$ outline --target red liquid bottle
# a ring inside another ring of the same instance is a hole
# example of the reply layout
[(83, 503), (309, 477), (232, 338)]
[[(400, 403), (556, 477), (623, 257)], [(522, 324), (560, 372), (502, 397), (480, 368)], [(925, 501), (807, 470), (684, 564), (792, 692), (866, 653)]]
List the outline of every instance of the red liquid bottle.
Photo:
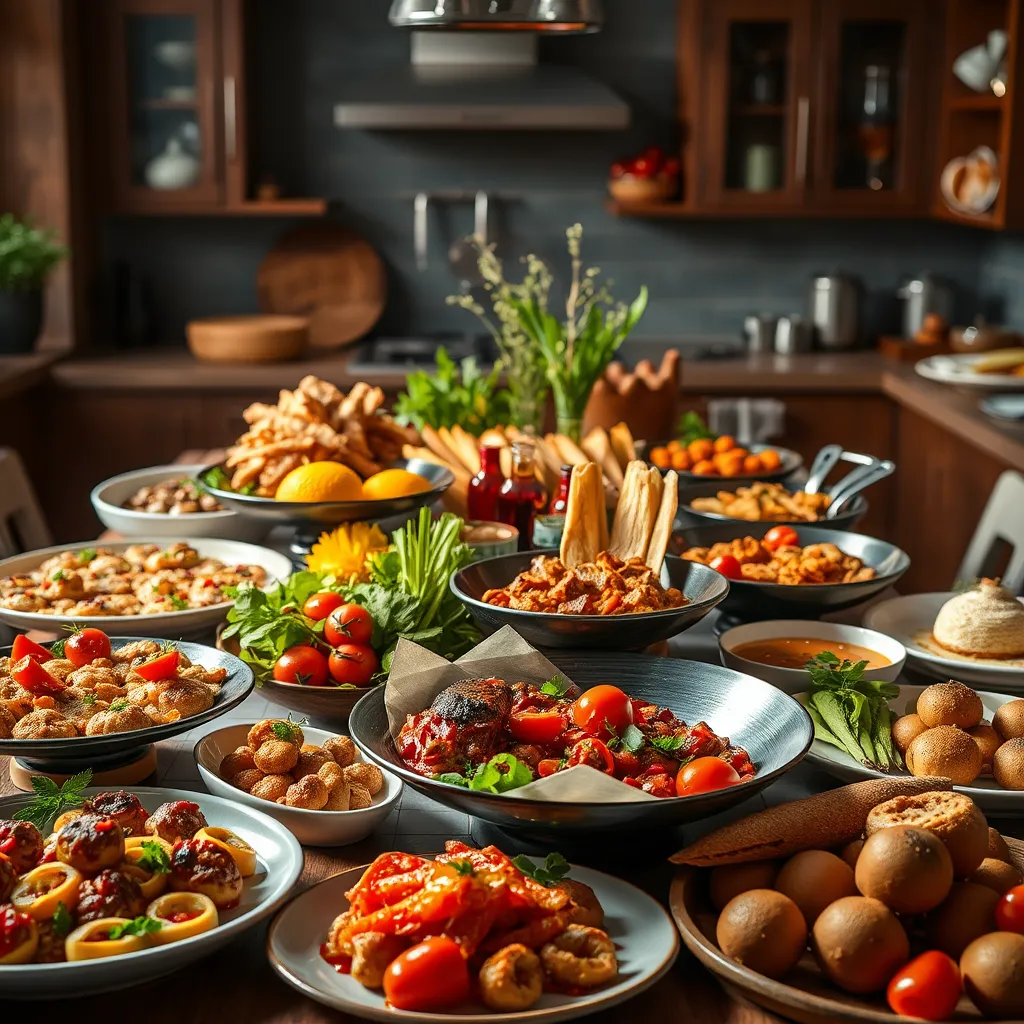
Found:
[(552, 514), (565, 514), (567, 509), (572, 470), (572, 465), (562, 465), (560, 472), (560, 479), (557, 493), (550, 506), (549, 512)]
[(470, 481), (468, 487), (467, 508), (470, 519), (491, 522), (498, 520), (497, 505), (499, 493), (505, 481), (500, 465), (500, 448), (486, 445), (480, 448), (481, 469)]
[(497, 517), (499, 521), (515, 527), (519, 531), (518, 551), (531, 550), (534, 520), (537, 513), (544, 511), (547, 503), (547, 492), (535, 476), (535, 446), (532, 440), (521, 438), (512, 444), (512, 475), (501, 487), (497, 505)]

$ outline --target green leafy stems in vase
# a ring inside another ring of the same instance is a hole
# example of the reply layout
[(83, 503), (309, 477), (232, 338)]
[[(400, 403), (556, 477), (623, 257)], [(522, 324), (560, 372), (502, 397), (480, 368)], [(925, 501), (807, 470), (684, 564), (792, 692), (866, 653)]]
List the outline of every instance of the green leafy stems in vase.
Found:
[(537, 372), (542, 374), (554, 397), (558, 432), (579, 442), (584, 413), (593, 388), (645, 310), (648, 294), (645, 286), (629, 306), (614, 302), (608, 289), (609, 282), (598, 284), (599, 268), (583, 268), (581, 253), (582, 226), (577, 223), (565, 230), (572, 274), (565, 303), (564, 320), (548, 311), (553, 275), (544, 261), (532, 254), (525, 257), (526, 273), (522, 281), (513, 285), (505, 279), (503, 264), (495, 255), (492, 246), (480, 246), (479, 267), (498, 322), (497, 326), (471, 295), (449, 297), (448, 302), (475, 312), (495, 338), (505, 360), (509, 339), (514, 339), (516, 363), (508, 361), (510, 388), (516, 392), (515, 376), (519, 368), (534, 389)]

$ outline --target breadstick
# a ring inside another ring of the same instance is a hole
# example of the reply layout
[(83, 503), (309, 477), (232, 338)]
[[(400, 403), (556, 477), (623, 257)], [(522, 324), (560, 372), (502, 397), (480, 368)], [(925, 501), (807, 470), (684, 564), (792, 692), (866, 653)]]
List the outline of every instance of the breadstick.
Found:
[(664, 476), (661, 500), (647, 550), (645, 564), (657, 573), (660, 573), (671, 537), (678, 505), (678, 494), (677, 473), (670, 471)]
[(601, 466), (605, 475), (614, 486), (621, 489), (624, 481), (624, 474), (612, 451), (609, 436), (603, 428), (595, 427), (582, 442), (582, 447), (586, 454)]

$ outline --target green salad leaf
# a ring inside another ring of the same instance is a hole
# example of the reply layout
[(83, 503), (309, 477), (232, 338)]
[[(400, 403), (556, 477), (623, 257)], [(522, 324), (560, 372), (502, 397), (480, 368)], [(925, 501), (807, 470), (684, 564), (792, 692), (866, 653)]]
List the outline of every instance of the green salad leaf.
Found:
[(533, 781), (533, 773), (529, 767), (510, 754), (502, 753), (474, 767), (468, 767), (465, 775), (457, 773), (444, 773), (434, 776), (436, 780), (478, 792), (487, 792), (501, 794), (525, 785)]
[(148, 916), (139, 916), (122, 924), (114, 925), (109, 932), (109, 939), (115, 940), (124, 936), (136, 936), (150, 934), (160, 931), (163, 926), (161, 922)]

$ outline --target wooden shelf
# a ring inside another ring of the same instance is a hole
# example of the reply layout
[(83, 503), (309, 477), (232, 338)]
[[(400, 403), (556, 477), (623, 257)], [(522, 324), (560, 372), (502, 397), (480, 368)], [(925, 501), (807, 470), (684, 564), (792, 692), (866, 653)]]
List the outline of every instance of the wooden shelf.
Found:
[(136, 102), (136, 106), (141, 109), (148, 110), (190, 110), (194, 111), (198, 109), (198, 104), (197, 100), (185, 100), (158, 98), (141, 99)]
[(698, 217), (702, 215), (699, 211), (695, 211), (679, 200), (672, 200), (641, 202), (623, 202), (608, 196), (605, 202), (605, 209), (614, 216), (623, 217), (646, 218), (675, 218)]
[(954, 111), (1002, 112), (1006, 107), (1005, 97), (999, 97), (993, 94), (979, 94), (975, 95), (952, 97), (949, 102), (949, 110)]
[(323, 198), (283, 198), (271, 201), (248, 200), (239, 204), (226, 205), (185, 203), (179, 206), (154, 208), (146, 207), (134, 209), (130, 207), (118, 209), (113, 213), (130, 216), (163, 216), (242, 217), (246, 216), (259, 217), (320, 217), (327, 211), (328, 201)]
[(775, 105), (741, 105), (735, 106), (730, 109), (731, 116), (755, 117), (776, 117), (785, 116), (787, 109), (785, 105), (779, 104)]
[(992, 209), (984, 213), (976, 214), (964, 213), (951, 209), (940, 199), (934, 207), (932, 212), (934, 217), (956, 223), (993, 230), (1001, 230), (1006, 226)]

